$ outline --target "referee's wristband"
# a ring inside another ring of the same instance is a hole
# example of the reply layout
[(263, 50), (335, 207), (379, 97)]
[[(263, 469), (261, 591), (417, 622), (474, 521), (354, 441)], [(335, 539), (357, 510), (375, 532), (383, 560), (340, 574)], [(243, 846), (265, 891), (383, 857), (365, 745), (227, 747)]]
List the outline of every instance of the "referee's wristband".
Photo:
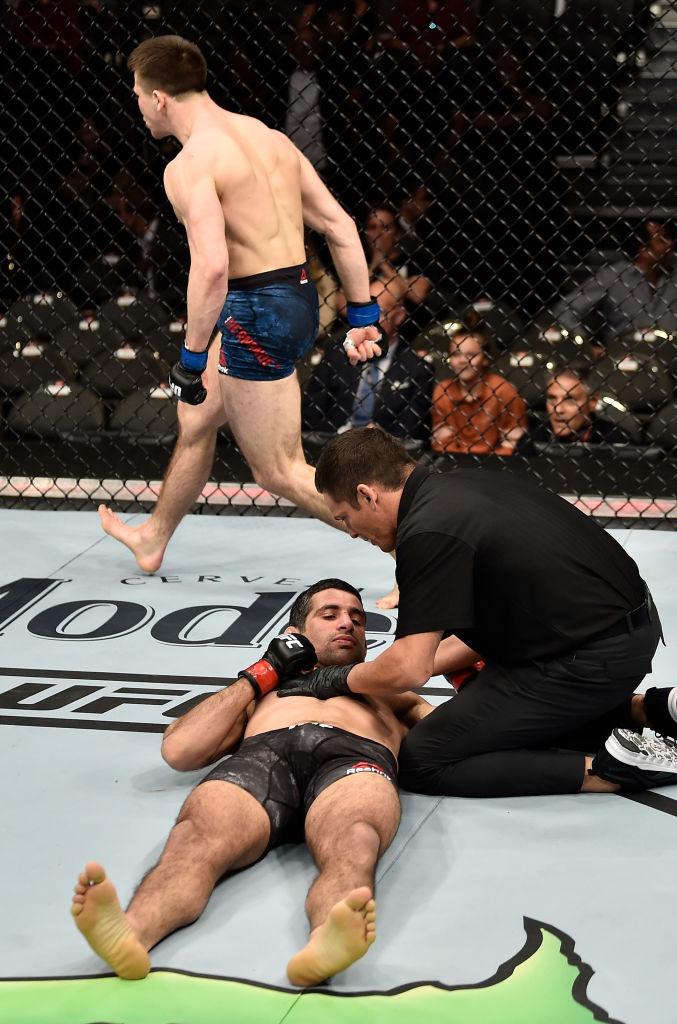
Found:
[(368, 302), (355, 302), (347, 301), (347, 307), (346, 318), (349, 325), (352, 328), (366, 327), (378, 324), (381, 315), (378, 303), (375, 299), (371, 298)]
[(195, 352), (188, 349), (185, 344), (181, 346), (180, 357), (180, 363), (184, 368), (196, 373), (202, 373), (206, 369), (208, 358), (207, 351), (199, 352)]

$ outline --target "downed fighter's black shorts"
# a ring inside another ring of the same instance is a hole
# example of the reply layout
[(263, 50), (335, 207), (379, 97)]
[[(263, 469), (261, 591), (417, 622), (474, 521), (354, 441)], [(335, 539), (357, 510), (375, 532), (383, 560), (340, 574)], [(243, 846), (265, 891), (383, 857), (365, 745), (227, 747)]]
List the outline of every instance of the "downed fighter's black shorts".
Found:
[(265, 809), (270, 819), (271, 831), (268, 849), (285, 842), (303, 841), (305, 816), (314, 800), (328, 787), (341, 778), (362, 773), (378, 774), (396, 785), (397, 761), (391, 751), (383, 745), (333, 726), (320, 723), (306, 723), (255, 735), (244, 740), (236, 753), (221, 761), (201, 782), (218, 780), (232, 783), (249, 792)]

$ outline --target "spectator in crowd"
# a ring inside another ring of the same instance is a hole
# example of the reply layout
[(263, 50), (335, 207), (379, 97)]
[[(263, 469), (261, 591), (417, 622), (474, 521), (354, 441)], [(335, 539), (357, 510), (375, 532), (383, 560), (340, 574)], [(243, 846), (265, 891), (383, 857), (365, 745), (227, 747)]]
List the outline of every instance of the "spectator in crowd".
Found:
[(323, 173), (326, 167), (327, 155), (324, 137), (324, 121), (321, 106), (321, 89), (319, 76), (320, 58), (320, 36), (318, 30), (310, 23), (300, 29), (290, 42), (289, 53), (295, 65), (291, 71), (288, 82), (288, 99), (285, 118), (285, 133), (309, 160), (318, 172)]
[[(639, 247), (633, 260), (622, 260), (599, 269), (578, 287), (562, 298), (553, 311), (553, 320), (570, 330), (579, 331), (587, 327), (593, 329), (599, 326), (600, 339), (605, 343), (627, 330), (659, 327), (670, 332), (677, 331), (677, 271), (673, 256), (675, 239), (672, 227), (664, 222), (652, 219), (643, 222), (639, 230)], [(602, 323), (589, 325), (585, 322), (596, 313)]]
[(515, 453), (521, 455), (535, 454), (537, 444), (552, 444), (565, 445), (573, 443), (602, 444), (631, 444), (631, 438), (617, 425), (595, 414), (599, 399), (599, 392), (592, 378), (595, 365), (583, 357), (554, 367), (547, 383), (546, 402), (548, 422), (536, 425), (522, 435), (517, 442)]
[(526, 427), (526, 406), (515, 387), (501, 376), (490, 371), (487, 351), (488, 334), (485, 326), (480, 323), (472, 327), (460, 323), (450, 335), (448, 363), (452, 372), (451, 378), (437, 383), (434, 388), (432, 407), (432, 450), (438, 452), (510, 455)]
[(303, 401), (302, 424), (305, 431), (340, 431), (356, 426), (379, 426), (398, 438), (428, 442), (430, 434), (430, 406), (434, 373), (432, 365), (409, 349), (400, 339), (399, 331), (406, 319), (406, 309), (391, 288), (383, 281), (374, 281), (370, 293), (378, 301), (381, 311), (380, 325), (388, 340), (388, 350), (380, 359), (353, 367), (346, 361), (340, 344), (332, 344), (329, 352), (319, 364), (307, 383)]
[(385, 204), (375, 207), (370, 211), (365, 223), (364, 230), (370, 274), (374, 277), (388, 284), (393, 283), (400, 298), (415, 305), (425, 302), (431, 287), (431, 282), (426, 276), (419, 272), (409, 256), (400, 248), (401, 232), (397, 211), (390, 205)]
[(114, 212), (127, 230), (122, 234), (122, 247), (132, 263), (138, 267), (140, 280), (149, 294), (153, 296), (157, 294), (156, 284), (154, 278), (154, 265), (151, 254), (158, 232), (159, 221), (157, 211), (151, 198), (126, 169), (122, 169), (114, 176), (112, 189), (106, 197), (106, 203)]

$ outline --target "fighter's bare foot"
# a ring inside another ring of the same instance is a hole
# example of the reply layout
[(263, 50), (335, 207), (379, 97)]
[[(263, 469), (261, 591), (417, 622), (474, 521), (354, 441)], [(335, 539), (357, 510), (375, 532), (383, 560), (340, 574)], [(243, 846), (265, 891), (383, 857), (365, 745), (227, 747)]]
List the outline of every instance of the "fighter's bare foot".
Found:
[(399, 601), (399, 587), (395, 584), (389, 593), (376, 600), (376, 606), (385, 609), (393, 609), (398, 607)]
[(96, 862), (88, 862), (76, 883), (71, 911), (77, 926), (92, 948), (115, 972), (119, 977), (129, 980), (137, 980), (145, 977), (150, 969), (150, 960), (147, 952), (131, 928), (119, 903), (114, 885), (106, 876), (104, 868)]
[(376, 906), (369, 887), (361, 887), (350, 892), (347, 897), (334, 905), (325, 921), (312, 932), (308, 944), (291, 959), (287, 967), (287, 974), (292, 984), (301, 987), (316, 985), (346, 968), (365, 954), (376, 937)]
[(110, 509), (102, 503), (98, 508), (101, 525), (105, 532), (128, 547), (134, 556), (140, 569), (144, 572), (151, 573), (156, 572), (161, 566), (167, 542), (160, 541), (152, 534), (147, 521), (137, 526), (131, 526), (125, 523)]

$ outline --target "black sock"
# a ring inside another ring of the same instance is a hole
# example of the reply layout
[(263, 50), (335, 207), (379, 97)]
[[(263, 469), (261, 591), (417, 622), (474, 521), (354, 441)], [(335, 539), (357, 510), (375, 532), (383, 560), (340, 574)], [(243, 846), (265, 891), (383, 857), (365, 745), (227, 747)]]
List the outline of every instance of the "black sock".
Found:
[(658, 688), (654, 687), (647, 690), (644, 700), (644, 710), (649, 728), (659, 733), (677, 737), (677, 687)]

